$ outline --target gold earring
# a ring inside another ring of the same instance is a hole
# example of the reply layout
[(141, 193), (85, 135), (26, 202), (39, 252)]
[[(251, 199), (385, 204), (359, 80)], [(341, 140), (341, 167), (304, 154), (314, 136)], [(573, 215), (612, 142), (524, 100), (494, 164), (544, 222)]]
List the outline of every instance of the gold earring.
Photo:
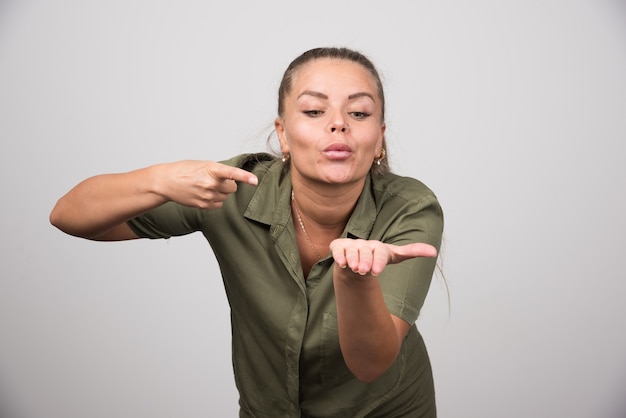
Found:
[(381, 152), (379, 157), (376, 159), (374, 161), (376, 165), (380, 166), (381, 163), (384, 158), (385, 158), (386, 152), (384, 148), (381, 148)]
[(290, 156), (290, 154), (288, 153), (283, 153), (282, 158), (282, 162), (284, 163), (289, 160)]

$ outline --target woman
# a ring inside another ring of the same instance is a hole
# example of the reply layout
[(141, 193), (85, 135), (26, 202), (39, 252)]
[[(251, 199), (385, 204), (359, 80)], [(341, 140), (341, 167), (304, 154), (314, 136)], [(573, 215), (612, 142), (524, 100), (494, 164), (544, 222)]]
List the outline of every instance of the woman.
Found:
[(226, 162), (188, 161), (161, 164), (126, 173), (98, 176), (85, 180), (60, 199), (51, 214), (51, 223), (67, 233), (95, 240), (120, 240), (140, 238), (167, 238), (200, 230), (209, 242), (219, 262), (231, 308), (234, 373), (240, 396), (240, 417), (436, 417), (432, 372), (424, 344), (414, 324), (430, 284), (442, 235), (443, 216), (435, 195), (419, 181), (390, 174), (386, 159), (383, 85), (373, 64), (360, 53), (345, 48), (318, 48), (305, 53), (289, 64), (279, 89), (278, 112), (275, 128), (283, 155), (278, 159), (265, 154), (240, 155)]

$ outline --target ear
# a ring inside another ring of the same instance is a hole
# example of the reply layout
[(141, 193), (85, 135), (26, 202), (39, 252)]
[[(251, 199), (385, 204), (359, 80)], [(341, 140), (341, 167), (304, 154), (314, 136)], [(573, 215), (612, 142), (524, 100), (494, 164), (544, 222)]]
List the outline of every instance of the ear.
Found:
[(274, 125), (279, 141), (281, 150), (283, 154), (289, 153), (289, 147), (288, 142), (285, 135), (285, 129), (283, 119), (279, 117), (275, 119)]
[(383, 122), (381, 125), (380, 137), (377, 144), (377, 149), (382, 149), (383, 145), (384, 147), (384, 142), (383, 142), (385, 137), (384, 137), (386, 129), (386, 124)]

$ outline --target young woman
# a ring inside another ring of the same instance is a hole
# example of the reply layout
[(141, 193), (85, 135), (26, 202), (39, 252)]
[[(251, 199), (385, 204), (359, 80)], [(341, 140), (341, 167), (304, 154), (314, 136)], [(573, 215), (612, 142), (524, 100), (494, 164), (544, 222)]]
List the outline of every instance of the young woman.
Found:
[(344, 48), (319, 48), (305, 52), (288, 66), (279, 89), (278, 116), (274, 124), (283, 155), (277, 158), (266, 154), (246, 154), (224, 162), (186, 161), (160, 164), (126, 173), (92, 177), (80, 183), (58, 201), (50, 216), (52, 224), (69, 234), (96, 240), (120, 240), (142, 238), (164, 238), (202, 231), (217, 257), (231, 308), (234, 374), (240, 396), (240, 417), (436, 417), (432, 372), (426, 350), (415, 323), (431, 282), (443, 229), (443, 214), (434, 193), (417, 180), (390, 174), (385, 151), (384, 93), (381, 81), (373, 64), (363, 54)]

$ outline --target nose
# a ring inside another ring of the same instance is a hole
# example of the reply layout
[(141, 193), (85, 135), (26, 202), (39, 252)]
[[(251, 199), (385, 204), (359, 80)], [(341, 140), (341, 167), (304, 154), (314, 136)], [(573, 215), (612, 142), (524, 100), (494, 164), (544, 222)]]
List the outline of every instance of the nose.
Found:
[(331, 132), (333, 133), (337, 131), (339, 131), (343, 133), (347, 132), (348, 128), (348, 126), (349, 125), (345, 124), (341, 128), (334, 126), (331, 127)]
[(343, 115), (339, 114), (336, 114), (331, 121), (330, 125), (330, 129), (331, 133), (339, 132), (344, 133), (345, 133), (349, 130), (349, 126)]

